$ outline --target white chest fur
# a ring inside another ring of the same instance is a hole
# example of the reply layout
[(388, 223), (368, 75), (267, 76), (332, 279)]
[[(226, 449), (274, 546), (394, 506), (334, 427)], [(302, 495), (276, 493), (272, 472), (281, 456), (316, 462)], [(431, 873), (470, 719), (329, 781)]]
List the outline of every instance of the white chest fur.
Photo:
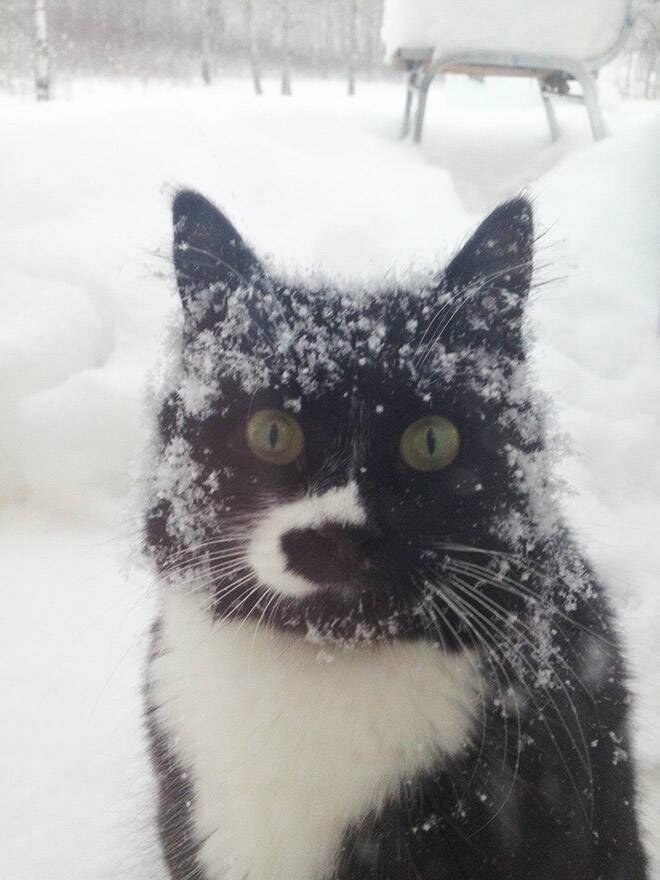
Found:
[(191, 806), (194, 830), (202, 844), (199, 855), (210, 880), (321, 880), (329, 873), (346, 825), (381, 807), (387, 797), (396, 794), (400, 783), (444, 756), (461, 750), (472, 732), (480, 683), (471, 657), (448, 657), (428, 643), (401, 643), (393, 646), (319, 655), (319, 648), (298, 638), (236, 622), (219, 625), (199, 610), (193, 597), (173, 594), (165, 602), (161, 653), (152, 668), (153, 697), (162, 726), (175, 739), (183, 767), (191, 774), (196, 796)]

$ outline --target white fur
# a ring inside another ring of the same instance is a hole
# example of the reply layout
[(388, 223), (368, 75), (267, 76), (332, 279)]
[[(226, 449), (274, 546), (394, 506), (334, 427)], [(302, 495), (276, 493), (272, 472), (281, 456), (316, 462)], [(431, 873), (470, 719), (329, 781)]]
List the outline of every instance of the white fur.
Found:
[(195, 836), (201, 843), (200, 859), (211, 880), (321, 880), (328, 877), (346, 826), (378, 808), (399, 790), (400, 784), (444, 756), (458, 753), (472, 735), (481, 684), (472, 656), (447, 656), (429, 643), (417, 642), (324, 651), (301, 638), (242, 622), (215, 623), (198, 605), (196, 596), (172, 593), (165, 598), (161, 653), (152, 666), (152, 692), (159, 720), (175, 743), (182, 765), (194, 783), (195, 797), (190, 806)]
[(321, 495), (311, 496), (292, 502), (275, 506), (264, 517), (254, 530), (248, 552), (248, 560), (258, 579), (279, 593), (290, 596), (302, 596), (315, 590), (318, 586), (302, 576), (286, 570), (286, 560), (281, 545), (281, 537), (289, 530), (312, 528), (331, 522), (347, 525), (362, 525), (367, 517), (360, 503), (356, 484), (350, 481), (346, 486), (332, 489)]

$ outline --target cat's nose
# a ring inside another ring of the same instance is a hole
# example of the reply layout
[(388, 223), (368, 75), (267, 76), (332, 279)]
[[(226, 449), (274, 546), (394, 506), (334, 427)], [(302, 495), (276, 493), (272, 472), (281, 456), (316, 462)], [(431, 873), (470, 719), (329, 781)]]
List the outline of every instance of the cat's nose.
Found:
[(290, 530), (281, 537), (281, 546), (286, 558), (288, 570), (320, 585), (335, 584), (342, 584), (361, 579), (371, 568), (372, 564), (369, 551), (374, 535), (368, 530), (358, 526), (344, 525), (336, 523), (326, 523), (314, 528)]

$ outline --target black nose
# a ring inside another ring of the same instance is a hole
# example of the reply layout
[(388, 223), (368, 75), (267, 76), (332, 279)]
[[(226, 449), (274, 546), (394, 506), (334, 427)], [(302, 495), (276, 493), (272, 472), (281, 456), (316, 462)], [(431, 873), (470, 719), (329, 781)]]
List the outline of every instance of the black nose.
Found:
[(286, 557), (288, 570), (319, 584), (343, 584), (360, 579), (371, 569), (372, 563), (369, 552), (374, 535), (369, 531), (360, 527), (330, 523), (325, 523), (316, 528), (292, 530), (284, 534), (281, 539), (282, 549)]

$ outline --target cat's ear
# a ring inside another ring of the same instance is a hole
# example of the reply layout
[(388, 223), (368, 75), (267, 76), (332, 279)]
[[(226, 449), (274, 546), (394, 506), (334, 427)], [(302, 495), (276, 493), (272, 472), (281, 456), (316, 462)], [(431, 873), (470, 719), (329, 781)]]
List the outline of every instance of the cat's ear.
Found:
[(258, 261), (231, 223), (214, 205), (198, 193), (191, 191), (180, 191), (173, 201), (173, 216), (174, 236), (173, 253), (176, 278), (179, 292), (186, 313), (198, 320), (211, 309), (218, 315), (224, 311), (224, 303), (228, 294), (239, 287), (250, 283), (260, 271)]
[(532, 276), (534, 239), (533, 211), (530, 202), (522, 196), (500, 206), (486, 218), (445, 270), (443, 287), (456, 301), (451, 309), (457, 317), (448, 326), (449, 335), (458, 334), (466, 341), (466, 336), (490, 349), (521, 348), (521, 325)]

